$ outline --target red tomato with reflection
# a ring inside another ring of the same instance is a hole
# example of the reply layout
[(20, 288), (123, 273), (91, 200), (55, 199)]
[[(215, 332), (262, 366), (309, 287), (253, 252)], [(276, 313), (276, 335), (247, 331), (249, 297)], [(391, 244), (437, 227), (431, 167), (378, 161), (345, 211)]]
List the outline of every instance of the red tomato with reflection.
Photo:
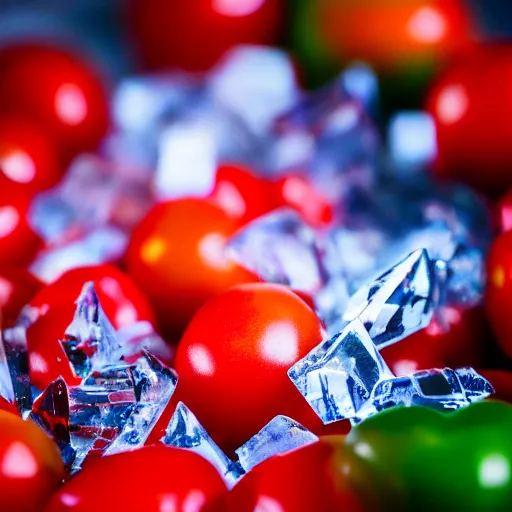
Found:
[(423, 64), (441, 59), (467, 46), (474, 41), (474, 33), (468, 8), (462, 0), (388, 0), (384, 2), (375, 2), (371, 0), (360, 0), (356, 2), (349, 0), (318, 0), (313, 13), (313, 23), (318, 24), (320, 36), (329, 54), (341, 60), (363, 59), (379, 69), (394, 71), (402, 66)]
[(240, 44), (271, 44), (276, 42), (285, 7), (283, 0), (186, 0), (131, 0), (129, 10), (129, 16), (132, 27), (134, 43), (142, 64), (151, 70), (174, 68), (179, 68), (189, 71), (203, 71), (213, 66), (226, 50)]
[(256, 277), (230, 260), (225, 253), (225, 244), (240, 226), (238, 222), (230, 217), (219, 207), (205, 200), (186, 198), (159, 204), (146, 216), (134, 231), (127, 254), (128, 273), (146, 294), (154, 306), (162, 327), (169, 333), (181, 333), (194, 314), (207, 299), (239, 283), (255, 281)]
[(0, 118), (0, 190), (17, 187), (23, 193), (32, 194), (55, 185), (64, 171), (62, 159), (57, 146), (40, 128), (26, 120), (14, 117)]
[(286, 286), (258, 283), (237, 286), (207, 302), (196, 314), (186, 329), (177, 350), (175, 368), (179, 375), (179, 382), (175, 396), (189, 407), (213, 438), (227, 451), (235, 449), (255, 434), (268, 422), (279, 414), (288, 416), (317, 432), (321, 426), (321, 422), (288, 377), (287, 370), (323, 340), (325, 335), (321, 322), (311, 308)]
[(231, 217), (238, 220), (242, 225), (274, 209), (276, 205), (273, 199), (274, 183), (257, 177), (248, 170), (238, 166), (224, 165), (219, 167), (217, 171), (215, 187), (210, 199), (227, 213)]
[(64, 378), (69, 385), (78, 384), (80, 381), (73, 372), (59, 340), (63, 338), (65, 331), (71, 322), (75, 311), (75, 302), (86, 282), (93, 281), (103, 310), (116, 329), (132, 324), (142, 319), (154, 323), (154, 314), (150, 305), (143, 294), (126, 274), (109, 265), (84, 267), (71, 270), (62, 275), (58, 280), (42, 289), (29, 304), (39, 309), (41, 315), (27, 331), (29, 354), (30, 373), (32, 384), (39, 389), (43, 389), (60, 375)]
[(487, 326), (483, 309), (479, 307), (470, 309), (466, 309), (444, 306), (443, 317), (447, 325), (442, 325), (435, 317), (427, 327), (415, 333), (401, 341), (383, 349), (381, 354), (393, 373), (398, 376), (406, 376), (418, 370), (449, 367), (453, 368), (465, 366), (479, 366), (482, 362), (483, 353), (487, 336)]
[(263, 462), (248, 473), (233, 489), (228, 496), (226, 512), (248, 512), (271, 511), (288, 512), (307, 511), (324, 512), (339, 511), (353, 512), (366, 510), (342, 472), (343, 460), (338, 459), (336, 447), (330, 443), (321, 441), (281, 456), (276, 456)]
[(511, 310), (512, 296), (512, 231), (508, 231), (500, 235), (493, 243), (487, 257), (487, 283), (485, 295), (485, 301), (486, 313), (493, 331), (502, 350), (510, 357), (512, 357), (512, 331), (509, 324)]
[(0, 308), (2, 315), (2, 328), (11, 327), (15, 322), (23, 306), (27, 304), (42, 288), (43, 284), (26, 270), (21, 268), (13, 267), (8, 267), (0, 270)]
[(512, 190), (509, 190), (506, 194), (502, 196), (498, 203), (496, 205), (494, 209), (493, 215), (494, 225), (496, 229), (499, 233), (512, 230)]
[(28, 215), (30, 204), (30, 197), (21, 190), (7, 186), (0, 190), (0, 267), (11, 266), (23, 266), (29, 264), (42, 244), (41, 240), (31, 228), (28, 222)]
[(79, 57), (62, 49), (40, 44), (19, 43), (8, 46), (0, 50), (0, 113), (5, 114), (21, 115), (39, 124), (47, 135), (51, 136), (70, 157), (81, 151), (94, 150), (106, 132), (109, 125), (108, 104), (101, 80), (93, 67)]
[(432, 89), (427, 100), (427, 107), (434, 119), (436, 127), (438, 148), (437, 160), (435, 169), (438, 175), (464, 181), (487, 193), (499, 194), (512, 186), (510, 171), (512, 164), (512, 153), (510, 149), (512, 130), (509, 121), (509, 114), (512, 110), (512, 45), (489, 44), (481, 46), (457, 60), (442, 73)]
[(0, 411), (0, 507), (3, 512), (39, 512), (65, 477), (65, 472), (62, 460), (56, 445), (42, 430), (30, 421), (24, 421), (20, 418), (8, 412)]
[(104, 457), (90, 462), (84, 469), (70, 480), (54, 495), (45, 512), (87, 512), (108, 511), (116, 512), (127, 511), (162, 512), (166, 511), (187, 512), (222, 512), (226, 490), (225, 484), (213, 466), (200, 456), (189, 451), (160, 445)]
[(17, 416), (21, 416), (18, 409), (15, 405), (4, 398), (4, 397), (0, 396), (0, 411), (6, 412)]

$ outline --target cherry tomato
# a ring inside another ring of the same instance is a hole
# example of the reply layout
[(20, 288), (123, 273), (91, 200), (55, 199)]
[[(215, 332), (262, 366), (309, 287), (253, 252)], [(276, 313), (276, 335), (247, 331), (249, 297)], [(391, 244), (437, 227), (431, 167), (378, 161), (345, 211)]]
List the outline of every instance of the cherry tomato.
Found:
[(510, 306), (512, 298), (512, 232), (508, 231), (500, 235), (494, 242), (489, 252), (487, 259), (487, 283), (485, 297), (486, 312), (493, 331), (502, 350), (510, 357), (512, 357), (512, 331), (510, 328), (509, 319), (511, 308)]
[(30, 202), (30, 198), (22, 191), (18, 189), (6, 186), (0, 190), (0, 267), (13, 266), (23, 266), (28, 264), (32, 260), (42, 243), (40, 239), (29, 226), (28, 219), (28, 214)]
[(327, 226), (333, 219), (333, 206), (325, 196), (321, 193), (305, 178), (301, 176), (291, 175), (283, 178), (276, 183), (276, 193), (277, 191), (276, 204), (279, 206), (288, 206), (293, 208), (299, 212), (304, 220), (311, 225), (317, 227)]
[(0, 507), (3, 512), (39, 512), (66, 475), (58, 449), (51, 439), (31, 421), (24, 422), (21, 418), (8, 412), (0, 411)]
[(55, 143), (46, 135), (42, 129), (23, 119), (13, 117), (0, 119), (0, 191), (6, 187), (17, 187), (24, 192), (31, 194), (47, 188), (55, 184), (64, 171), (62, 160)]
[(494, 223), (496, 230), (500, 233), (512, 230), (512, 190), (509, 190), (505, 195), (501, 197), (494, 209)]
[(482, 308), (464, 309), (452, 307), (445, 307), (443, 313), (443, 320), (448, 324), (444, 325), (435, 317), (426, 328), (412, 335), (401, 341), (382, 350), (381, 353), (393, 373), (398, 376), (405, 376), (422, 369), (469, 366), (477, 366), (481, 364), (486, 337), (486, 329), (485, 316)]
[(239, 44), (270, 44), (276, 41), (284, 9), (284, 2), (280, 0), (186, 0), (131, 0), (129, 14), (134, 35), (134, 41), (143, 65), (150, 69), (162, 69), (175, 67), (190, 71), (202, 71), (211, 67), (225, 51)]
[(335, 445), (321, 441), (281, 456), (277, 456), (265, 461), (256, 467), (239, 482), (228, 495), (226, 512), (242, 512), (277, 511), (281, 512), (312, 511), (322, 512), (339, 511), (355, 512), (365, 510), (361, 502), (342, 473), (343, 460), (338, 460)]
[(254, 176), (250, 171), (238, 166), (224, 165), (219, 167), (217, 171), (215, 187), (210, 199), (227, 213), (231, 217), (240, 221), (240, 223), (244, 224), (272, 210), (275, 206), (272, 196), (273, 194), (274, 184), (261, 178)]
[(58, 280), (42, 289), (29, 304), (39, 309), (41, 315), (27, 331), (31, 383), (39, 389), (43, 389), (60, 375), (71, 385), (77, 384), (81, 381), (73, 372), (59, 340), (63, 339), (65, 331), (71, 322), (75, 311), (75, 303), (85, 282), (93, 280), (102, 308), (116, 329), (132, 324), (140, 320), (154, 321), (154, 314), (145, 297), (127, 275), (110, 265), (84, 267), (71, 270), (62, 275)]
[(325, 338), (321, 322), (308, 305), (287, 287), (263, 283), (237, 286), (207, 302), (196, 314), (185, 331), (177, 350), (175, 367), (179, 375), (179, 382), (175, 398), (186, 403), (216, 442), (229, 451), (244, 443), (275, 416), (281, 414), (289, 416), (309, 427), (313, 417), (312, 410), (287, 376), (287, 370)]
[(460, 58), (445, 70), (432, 89), (427, 101), (427, 108), (434, 118), (437, 134), (438, 152), (435, 170), (438, 175), (462, 180), (488, 193), (499, 194), (512, 185), (509, 169), (512, 165), (512, 155), (509, 144), (512, 133), (508, 113), (512, 111), (512, 45), (495, 45), (484, 45)]
[(21, 416), (17, 407), (13, 404), (4, 398), (4, 397), (0, 396), (0, 411), (6, 412), (17, 416)]
[(231, 218), (221, 209), (215, 205), (199, 199), (182, 199), (157, 205), (146, 217), (134, 231), (127, 255), (127, 265), (129, 274), (151, 300), (163, 328), (170, 333), (181, 333), (193, 315), (208, 298), (223, 291), (236, 284), (256, 280), (255, 276), (238, 266), (227, 257), (224, 250), (227, 240), (240, 226), (238, 222)]
[(99, 510), (115, 512), (135, 511), (154, 512), (174, 511), (179, 512), (213, 512), (222, 510), (226, 487), (216, 469), (200, 456), (190, 451), (159, 445), (105, 457), (90, 462), (83, 470), (70, 480), (54, 495), (45, 512), (95, 512)]
[(5, 114), (22, 115), (40, 124), (46, 133), (53, 137), (56, 142), (72, 156), (77, 152), (95, 149), (108, 128), (109, 120), (107, 100), (101, 82), (94, 69), (76, 55), (59, 48), (41, 45), (20, 43), (5, 47), (0, 53), (0, 112)]
[(23, 306), (29, 302), (41, 289), (43, 285), (38, 279), (33, 276), (27, 271), (21, 268), (12, 267), (10, 268), (3, 268), (0, 272), (0, 309), (2, 312), (2, 324), (3, 328), (12, 326), (15, 322)]

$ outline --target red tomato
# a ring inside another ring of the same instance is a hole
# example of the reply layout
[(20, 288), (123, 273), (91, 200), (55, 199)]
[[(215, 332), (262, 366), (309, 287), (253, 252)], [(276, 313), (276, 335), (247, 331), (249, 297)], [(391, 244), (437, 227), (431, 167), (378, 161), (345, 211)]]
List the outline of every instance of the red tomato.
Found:
[(53, 442), (46, 434), (30, 421), (25, 421), (11, 413), (0, 411), (0, 507), (3, 512), (39, 512), (65, 476), (64, 466), (57, 448)]
[(135, 229), (127, 254), (127, 266), (130, 275), (151, 300), (163, 328), (170, 333), (181, 333), (193, 315), (206, 300), (236, 284), (256, 280), (255, 276), (238, 266), (225, 255), (225, 245), (228, 239), (239, 228), (239, 224), (218, 207), (206, 201), (197, 199), (181, 199), (157, 205)]
[(512, 357), (512, 332), (509, 321), (511, 312), (512, 290), (512, 232), (509, 231), (502, 234), (495, 240), (487, 257), (487, 282), (485, 298), (486, 313), (498, 342), (503, 351), (510, 357)]
[(41, 240), (29, 226), (27, 218), (29, 209), (30, 199), (22, 190), (6, 186), (0, 190), (0, 267), (11, 266), (22, 266), (28, 264), (33, 258), (41, 245)]
[(405, 376), (419, 370), (435, 368), (470, 366), (477, 366), (481, 363), (486, 337), (486, 325), (484, 313), (482, 308), (464, 309), (445, 307), (444, 319), (449, 325), (443, 326), (434, 318), (430, 324), (424, 329), (395, 344), (384, 349), (380, 352), (393, 373), (398, 376)]
[(180, 378), (175, 398), (182, 401), (190, 408), (213, 438), (228, 452), (246, 441), (275, 416), (281, 414), (289, 416), (308, 427), (319, 428), (320, 422), (288, 377), (287, 370), (325, 338), (322, 324), (311, 308), (291, 290), (281, 285), (260, 283), (240, 285), (208, 301), (196, 314), (185, 331), (177, 350), (175, 367)]
[(8, 412), (9, 413), (14, 414), (17, 416), (21, 416), (17, 407), (13, 404), (5, 399), (4, 397), (0, 396), (0, 411)]
[(17, 187), (24, 193), (35, 193), (54, 185), (64, 172), (63, 163), (57, 147), (51, 139), (40, 129), (28, 121), (16, 117), (8, 118), (0, 119), (0, 190), (10, 187)]
[(15, 322), (23, 306), (29, 302), (44, 285), (27, 271), (20, 268), (12, 267), (10, 268), (3, 268), (0, 272), (0, 309), (2, 313), (2, 324), (3, 328), (12, 326)]
[(321, 27), (320, 36), (330, 54), (343, 60), (362, 59), (381, 69), (388, 70), (395, 70), (403, 65), (418, 64), (440, 59), (466, 46), (474, 39), (469, 12), (462, 0), (390, 0), (383, 2), (375, 2), (371, 0), (361, 0), (354, 2), (347, 0), (319, 0), (314, 11), (315, 22)]
[(154, 321), (154, 314), (146, 298), (126, 274), (109, 265), (83, 267), (66, 272), (58, 280), (42, 289), (30, 302), (31, 306), (39, 308), (42, 316), (28, 329), (27, 338), (29, 353), (31, 383), (41, 390), (60, 375), (71, 385), (81, 382), (73, 372), (59, 340), (63, 338), (65, 330), (71, 322), (75, 311), (75, 303), (85, 282), (93, 281), (101, 304), (106, 314), (116, 329), (129, 325), (140, 320)]
[(494, 212), (494, 222), (496, 230), (500, 233), (512, 230), (512, 190), (509, 190), (500, 200), (495, 207)]
[(53, 137), (58, 144), (72, 156), (77, 152), (95, 149), (108, 128), (109, 122), (108, 105), (102, 85), (94, 70), (76, 56), (64, 50), (48, 46), (32, 44), (14, 44), (3, 49), (0, 53), (0, 112), (6, 114), (22, 115), (40, 124), (44, 128), (44, 133)]
[(215, 188), (210, 199), (225, 211), (228, 215), (244, 224), (272, 210), (275, 206), (272, 195), (273, 194), (274, 184), (261, 178), (254, 176), (250, 171), (238, 166), (224, 165), (219, 167), (217, 171)]
[(214, 467), (200, 456), (189, 451), (168, 447), (161, 445), (141, 449), (101, 458), (90, 462), (83, 470), (70, 480), (54, 495), (45, 512), (95, 512), (99, 511), (122, 512), (134, 511), (155, 512), (173, 511), (180, 512), (211, 512), (223, 510), (223, 502), (226, 491), (225, 485)]
[(307, 511), (324, 512), (339, 511), (353, 512), (365, 510), (360, 500), (352, 489), (342, 473), (343, 461), (337, 460), (336, 449), (333, 444), (322, 441), (281, 456), (277, 456), (265, 461), (255, 468), (238, 483), (230, 493), (227, 500), (226, 512), (246, 512), (273, 511), (286, 512)]
[(270, 44), (276, 41), (284, 9), (284, 0), (186, 0), (131, 0), (129, 14), (134, 35), (134, 41), (143, 65), (150, 69), (180, 68), (190, 71), (202, 71), (211, 67), (225, 51), (239, 44)]
[(436, 170), (439, 175), (462, 180), (488, 193), (499, 194), (512, 185), (512, 179), (509, 172), (512, 165), (512, 155), (509, 142), (512, 136), (512, 128), (509, 122), (509, 114), (512, 110), (512, 45), (495, 45), (482, 46), (461, 58), (446, 69), (432, 89), (427, 101), (427, 108), (434, 118), (436, 126), (438, 147)]

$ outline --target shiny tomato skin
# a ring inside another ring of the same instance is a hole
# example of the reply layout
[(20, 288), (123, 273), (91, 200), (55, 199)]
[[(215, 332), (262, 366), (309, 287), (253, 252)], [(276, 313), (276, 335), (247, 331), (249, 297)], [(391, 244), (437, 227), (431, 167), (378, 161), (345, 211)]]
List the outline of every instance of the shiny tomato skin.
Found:
[(237, 286), (207, 302), (192, 319), (178, 346), (175, 367), (179, 376), (176, 398), (184, 402), (194, 413), (206, 429), (219, 444), (228, 451), (235, 449), (255, 434), (276, 415), (288, 415), (308, 427), (319, 428), (321, 424), (305, 400), (288, 378), (287, 370), (323, 340), (325, 335), (321, 322), (311, 308), (286, 286), (257, 283)]
[(39, 512), (65, 477), (65, 472), (62, 460), (56, 445), (42, 430), (30, 421), (25, 421), (10, 412), (0, 411), (0, 484), (1, 506), (2, 512)]
[(40, 125), (45, 133), (49, 135), (70, 158), (78, 152), (94, 150), (109, 128), (109, 117), (106, 93), (97, 71), (79, 56), (66, 50), (45, 44), (27, 43), (14, 43), (3, 48), (0, 52), (0, 113), (10, 115), (23, 116)]
[(226, 489), (224, 482), (213, 466), (200, 456), (189, 451), (160, 445), (104, 457), (90, 462), (84, 469), (65, 484), (54, 496), (44, 512), (95, 512), (102, 510), (113, 512), (142, 511), (147, 512), (162, 512), (168, 510), (179, 512), (221, 512)]
[(225, 252), (225, 244), (240, 226), (238, 221), (228, 216), (222, 209), (208, 201), (199, 199), (186, 198), (159, 204), (146, 216), (135, 230), (127, 254), (127, 263), (128, 273), (145, 293), (155, 308), (160, 323), (165, 332), (180, 335), (196, 311), (211, 297), (237, 284), (258, 280), (256, 276), (245, 270), (229, 259)]

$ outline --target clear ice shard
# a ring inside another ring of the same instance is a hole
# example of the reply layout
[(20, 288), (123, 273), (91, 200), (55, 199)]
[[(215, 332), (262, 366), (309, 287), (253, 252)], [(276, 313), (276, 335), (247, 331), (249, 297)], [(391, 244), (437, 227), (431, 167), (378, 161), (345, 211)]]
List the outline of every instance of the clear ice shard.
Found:
[(362, 322), (356, 318), (345, 327), (340, 333), (316, 347), (304, 358), (291, 367), (288, 373), (289, 377), (316, 413), (325, 424), (356, 416), (359, 410), (369, 399), (374, 388), (380, 381), (392, 379), (394, 376), (384, 361)]
[(143, 446), (160, 416), (168, 404), (176, 388), (178, 378), (174, 370), (168, 368), (150, 353), (146, 351), (133, 368), (134, 387), (137, 404), (134, 408), (125, 425), (121, 427), (120, 433), (104, 454), (118, 453)]
[(210, 462), (224, 479), (228, 487), (232, 487), (243, 472), (240, 467), (227, 457), (211, 438), (204, 428), (186, 405), (181, 402), (179, 402), (166, 430), (165, 434), (160, 441), (165, 445), (179, 448), (188, 449), (200, 455)]
[(230, 240), (227, 247), (228, 255), (240, 264), (259, 275), (264, 281), (288, 285), (293, 288), (310, 293), (315, 293), (325, 284), (326, 276), (322, 263), (321, 252), (314, 230), (304, 223), (298, 214), (292, 210), (282, 209), (266, 215), (252, 222)]
[(441, 370), (437, 369), (423, 370), (406, 377), (397, 377), (378, 383), (374, 389), (371, 397), (353, 420), (353, 423), (358, 423), (387, 408), (398, 406), (422, 406), (442, 410), (452, 410), (460, 408), (490, 396), (494, 391), (490, 383), (471, 368), (462, 368), (454, 370), (446, 368)]
[(318, 437), (312, 433), (296, 421), (285, 416), (278, 416), (273, 419), (254, 436), (236, 450), (238, 461), (242, 469), (247, 472), (262, 462), (275, 455), (284, 454), (295, 449), (314, 443), (318, 441)]
[(51, 436), (59, 448), (65, 465), (70, 468), (75, 458), (76, 453), (71, 444), (69, 420), (70, 420), (70, 415), (68, 391), (65, 381), (60, 377), (49, 384), (46, 388), (34, 401), (29, 418), (38, 425)]
[(122, 348), (118, 340), (114, 329), (102, 309), (95, 291), (93, 282), (88, 282), (83, 287), (80, 295), (76, 303), (76, 310), (73, 320), (66, 330), (65, 339), (61, 341), (63, 347), (75, 372), (79, 377), (86, 378), (93, 372), (119, 361), (122, 355)]
[(427, 326), (431, 320), (435, 306), (435, 297), (436, 293), (432, 263), (425, 249), (419, 249), (354, 294), (351, 298), (343, 317), (343, 321), (350, 322), (357, 318), (364, 324), (376, 346), (380, 349), (397, 342), (409, 335)]

